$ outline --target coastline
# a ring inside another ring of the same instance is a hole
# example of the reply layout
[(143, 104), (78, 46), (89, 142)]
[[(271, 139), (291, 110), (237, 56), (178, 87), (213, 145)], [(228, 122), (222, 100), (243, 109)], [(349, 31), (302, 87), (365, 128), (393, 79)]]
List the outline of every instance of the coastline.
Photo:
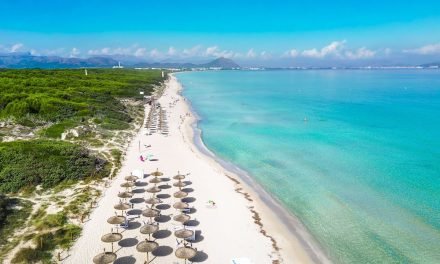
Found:
[[(150, 135), (146, 128), (142, 127), (131, 141), (125, 154), (122, 166), (108, 188), (104, 191), (90, 217), (84, 225), (82, 233), (62, 263), (90, 263), (93, 257), (102, 252), (104, 248), (110, 251), (110, 245), (101, 242), (101, 236), (109, 232), (113, 226), (107, 223), (107, 219), (115, 214), (113, 206), (119, 202), (118, 193), (123, 190), (119, 185), (124, 182), (124, 176), (130, 175), (134, 170), (143, 169), (144, 178), (139, 179), (130, 202), (133, 206), (129, 214), (135, 216), (129, 223), (128, 228), (120, 229), (124, 239), (114, 244), (118, 259), (113, 263), (137, 263), (145, 260), (145, 255), (136, 251), (136, 245), (146, 237), (138, 230), (147, 219), (139, 215), (146, 206), (144, 199), (151, 195), (145, 191), (152, 186), (150, 173), (159, 169), (169, 179), (159, 184), (161, 194), (165, 195), (163, 201), (165, 206), (161, 206), (160, 233), (155, 239), (160, 246), (154, 253), (154, 263), (180, 263), (174, 254), (178, 246), (173, 234), (177, 224), (172, 217), (178, 213), (171, 205), (180, 200), (171, 197), (176, 190), (172, 185), (171, 177), (179, 172), (188, 176), (184, 181), (188, 183), (189, 205), (195, 209), (190, 215), (192, 224), (196, 230), (197, 239), (192, 243), (199, 253), (190, 261), (197, 263), (228, 263), (235, 258), (248, 258), (253, 264), (306, 263), (328, 263), (326, 259), (321, 260), (316, 254), (311, 254), (315, 250), (293, 235), (288, 225), (283, 224), (275, 205), (270, 208), (264, 202), (266, 196), (256, 192), (231, 170), (227, 170), (211, 157), (201, 152), (197, 147), (197, 120), (191, 112), (189, 102), (179, 94), (182, 88), (175, 76), (171, 75), (161, 96), (158, 100), (161, 105), (166, 108), (169, 131), (169, 136), (158, 133)], [(139, 159), (139, 154), (148, 152), (154, 155), (154, 160), (143, 161)], [(215, 201), (216, 207), (207, 206), (210, 200)], [(145, 106), (146, 117), (150, 106)]]
[(291, 263), (285, 260), (290, 260), (295, 259), (294, 263), (332, 263), (318, 243), (309, 233), (297, 217), (286, 209), (276, 198), (269, 193), (259, 184), (255, 181), (249, 173), (230, 162), (224, 160), (215, 155), (206, 145), (203, 141), (202, 132), (198, 125), (201, 119), (191, 104), (190, 100), (183, 96), (182, 92), (184, 88), (175, 75), (170, 74), (180, 86), (179, 95), (185, 98), (185, 103), (188, 110), (191, 114), (188, 126), (185, 129), (184, 134), (187, 144), (190, 145), (191, 149), (204, 158), (207, 162), (223, 171), (224, 175), (236, 183), (240, 188), (239, 192), (243, 194), (246, 199), (253, 203), (256, 209), (251, 211), (256, 212), (261, 218), (260, 222), (262, 223), (261, 230), (268, 234), (267, 237), (275, 240), (275, 247), (279, 248), (278, 250), (283, 263)]

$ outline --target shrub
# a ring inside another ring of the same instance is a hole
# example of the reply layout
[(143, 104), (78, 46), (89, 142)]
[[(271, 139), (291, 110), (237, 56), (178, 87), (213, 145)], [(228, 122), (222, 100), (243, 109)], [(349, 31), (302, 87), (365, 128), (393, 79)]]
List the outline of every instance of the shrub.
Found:
[(53, 187), (64, 181), (75, 180), (81, 180), (90, 177), (103, 177), (108, 175), (108, 167), (105, 166), (107, 162), (90, 154), (88, 150), (80, 146), (62, 141), (38, 140), (31, 140), (29, 141), (24, 141), (4, 142), (0, 143), (0, 192), (16, 192), (23, 188), (41, 184), (43, 188), (48, 188)]
[(51, 253), (28, 247), (29, 248), (23, 248), (18, 251), (15, 255), (11, 262), (14, 263), (37, 263), (43, 260), (50, 260), (51, 258)]

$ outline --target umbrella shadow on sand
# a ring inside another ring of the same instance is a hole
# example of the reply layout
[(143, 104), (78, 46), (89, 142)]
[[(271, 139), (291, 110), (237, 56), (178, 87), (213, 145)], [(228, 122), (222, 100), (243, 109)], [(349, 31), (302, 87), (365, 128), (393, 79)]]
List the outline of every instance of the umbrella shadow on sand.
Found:
[(192, 188), (183, 188), (182, 191), (189, 193), (194, 191), (194, 189)]
[(146, 182), (135, 182), (135, 186), (139, 187), (143, 187), (148, 185), (148, 183)]
[(162, 185), (157, 186), (161, 189), (169, 189), (173, 186), (165, 184), (163, 185)]
[(164, 223), (170, 221), (171, 219), (171, 217), (167, 215), (161, 215), (159, 216), (154, 218), (155, 221), (160, 223)]
[(189, 203), (195, 202), (196, 200), (196, 198), (192, 197), (184, 197), (186, 198), (182, 198), (182, 202)]
[(170, 255), (173, 251), (173, 249), (171, 247), (167, 246), (158, 246), (152, 253), (153, 255), (157, 257), (161, 257)]
[(183, 181), (183, 183), (187, 185), (191, 185), (193, 183), (190, 181)]
[(156, 232), (152, 235), (155, 239), (163, 239), (169, 237), (172, 233), (171, 231), (167, 230), (160, 230)]
[(132, 191), (134, 193), (143, 193), (146, 191), (142, 188), (139, 188)]
[(168, 194), (157, 194), (156, 197), (160, 199), (166, 199), (172, 197)]
[(188, 214), (193, 214), (197, 212), (197, 209), (193, 208), (189, 208), (189, 211), (185, 212)]
[(129, 202), (134, 203), (141, 203), (145, 201), (144, 198), (133, 198), (129, 200), (131, 201)]
[(141, 225), (141, 223), (137, 222), (135, 222), (131, 221), (130, 223), (129, 221), (128, 228), (126, 229), (130, 230), (139, 228)]
[(133, 238), (127, 238), (120, 240), (118, 243), (119, 246), (124, 247), (132, 247), (137, 245), (139, 241), (137, 240), (139, 239)]
[(171, 206), (168, 204), (158, 204), (160, 205), (156, 205), (156, 209), (161, 210), (166, 210), (170, 208)]
[(192, 261), (190, 262), (195, 262), (199, 263), (200, 262), (204, 262), (208, 259), (208, 255), (205, 252), (201, 251), (197, 251), (196, 256), (188, 260)]
[(129, 215), (140, 215), (142, 212), (142, 210), (138, 209), (130, 209), (132, 210), (128, 210), (127, 213)]
[(185, 222), (185, 225), (188, 226), (194, 226), (192, 227), (197, 226), (201, 223), (197, 220), (195, 219), (191, 220), (189, 220)]
[(113, 263), (116, 264), (134, 264), (136, 263), (136, 259), (134, 257), (130, 256), (125, 256), (120, 258), (119, 258)]

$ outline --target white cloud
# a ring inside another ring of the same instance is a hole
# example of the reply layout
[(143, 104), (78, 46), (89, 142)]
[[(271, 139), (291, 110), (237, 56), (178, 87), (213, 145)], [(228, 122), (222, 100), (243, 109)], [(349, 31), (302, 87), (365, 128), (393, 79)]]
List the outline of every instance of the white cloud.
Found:
[(364, 47), (359, 48), (355, 50), (348, 49), (345, 44), (347, 42), (344, 40), (342, 41), (334, 41), (320, 49), (319, 50), (315, 48), (311, 49), (307, 49), (301, 52), (296, 51), (298, 50), (293, 49), (284, 53), (283, 57), (293, 57), (300, 56), (309, 58), (320, 59), (326, 58), (331, 57), (329, 58), (346, 59), (353, 60), (362, 59), (366, 59), (374, 57), (377, 53), (377, 51), (371, 50)]
[(127, 47), (118, 47), (114, 48), (106, 47), (98, 49), (92, 49), (87, 52), (87, 54), (96, 56), (97, 55), (124, 55), (139, 56), (143, 56), (147, 54), (147, 50), (145, 48), (141, 48), (136, 45), (137, 44)]
[(92, 50), (89, 50), (88, 53), (90, 55), (108, 55), (112, 54), (111, 49), (107, 47), (104, 47), (104, 48)]
[(287, 51), (281, 56), (283, 57), (287, 57), (294, 58), (298, 56), (299, 54), (298, 50), (294, 49), (292, 49)]
[(147, 49), (145, 48), (137, 48), (135, 52), (134, 51), (134, 56), (139, 57), (143, 57), (147, 55)]
[(150, 51), (150, 54), (149, 52), (150, 57), (154, 58), (158, 58), (161, 57), (161, 53), (156, 49), (154, 49)]
[(13, 52), (17, 52), (21, 50), (24, 46), (22, 43), (18, 43), (14, 44), (10, 45), (12, 46), (8, 46), (0, 45), (0, 52), (10, 53)]
[(182, 55), (186, 57), (190, 57), (195, 56), (198, 54), (202, 47), (200, 46), (202, 45), (198, 45), (193, 47), (192, 48), (186, 49), (183, 50)]
[(362, 47), (355, 51), (354, 52), (349, 50), (345, 52), (345, 57), (348, 59), (353, 59), (351, 60), (358, 59), (365, 59), (370, 58), (375, 56), (376, 52), (368, 49), (364, 47)]
[(385, 48), (383, 51), (384, 54), (388, 56), (389, 55), (393, 52), (392, 49), (388, 48)]
[(424, 55), (439, 54), (440, 54), (440, 43), (435, 43), (437, 44), (430, 44), (414, 49), (403, 50), (403, 52), (407, 53), (411, 53)]
[(79, 49), (75, 47), (70, 51), (70, 53), (69, 57), (78, 57), (81, 53)]
[(177, 54), (177, 50), (173, 47), (172, 46), (170, 47), (169, 48), (167, 53), (169, 56), (173, 56)]
[(29, 51), (31, 55), (35, 56), (39, 56), (40, 54), (36, 49), (32, 49)]
[(249, 58), (254, 58), (256, 57), (256, 53), (254, 51), (252, 47), (251, 49), (248, 49), (250, 50), (246, 53), (246, 57)]
[(10, 49), (10, 52), (18, 52), (24, 45), (21, 43), (17, 43), (13, 45), (12, 45)]
[[(76, 47), (70, 48), (42, 49), (27, 49), (33, 55), (62, 56), (66, 57), (99, 56), (124, 55), (145, 59), (158, 60), (166, 59), (179, 61), (204, 60), (220, 57), (231, 58), (239, 60), (248, 60), (252, 61), (263, 60), (274, 60), (282, 58), (323, 59), (359, 60), (388, 55), (391, 53), (391, 49), (385, 49), (371, 50), (365, 47), (354, 49), (349, 49), (346, 45), (346, 40), (334, 41), (321, 48), (315, 48), (300, 50), (293, 48), (288, 50), (283, 53), (273, 53), (267, 50), (257, 50), (253, 48), (241, 51), (229, 50), (223, 49), (217, 45), (206, 46), (198, 45), (189, 48), (177, 49), (170, 45), (167, 49), (161, 50), (156, 48), (150, 49), (134, 44), (130, 46), (122, 47), (104, 47), (82, 51)], [(407, 52), (426, 54), (440, 53), (440, 43), (438, 44), (427, 45), (420, 48), (406, 51)], [(0, 46), (0, 52), (11, 52), (24, 50), (24, 46), (21, 42), (12, 45)], [(402, 51), (398, 51), (397, 54)]]
[(205, 55), (208, 56), (215, 56), (215, 53), (216, 55), (219, 51), (218, 47), (216, 46), (211, 46), (213, 47), (208, 47), (205, 52)]
[(235, 57), (236, 53), (234, 51), (224, 50), (219, 49), (218, 46), (212, 46), (207, 48), (205, 48), (207, 49), (203, 52), (195, 55), (206, 57), (221, 57), (230, 58)]
[(340, 57), (341, 55), (341, 51), (344, 47), (345, 43), (345, 40), (341, 41), (334, 41), (320, 50), (318, 50), (315, 48), (307, 50), (305, 50), (300, 54), (305, 57), (316, 58), (323, 58), (329, 56), (333, 56)]
[(322, 55), (318, 50), (314, 48), (315, 49), (305, 50), (300, 54), (305, 57), (321, 58), (322, 56)]
[(272, 58), (272, 54), (271, 53), (266, 51), (263, 51), (260, 53), (260, 57), (265, 60), (270, 59)]

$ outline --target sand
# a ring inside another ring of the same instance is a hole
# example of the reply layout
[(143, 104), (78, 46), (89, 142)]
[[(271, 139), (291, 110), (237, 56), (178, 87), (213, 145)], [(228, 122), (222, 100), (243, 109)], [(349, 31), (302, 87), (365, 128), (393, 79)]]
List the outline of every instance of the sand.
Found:
[[(174, 252), (178, 248), (173, 230), (180, 225), (171, 218), (178, 213), (171, 205), (178, 200), (171, 195), (179, 189), (171, 185), (176, 181), (171, 178), (178, 173), (189, 174), (185, 180), (190, 184), (186, 187), (193, 191), (189, 193), (190, 206), (196, 209), (190, 215), (197, 234), (193, 247), (197, 248), (198, 254), (192, 261), (196, 263), (231, 263), (232, 258), (249, 258), (254, 264), (267, 263), (299, 263), (328, 262), (311, 240), (298, 222), (293, 218), (286, 217), (285, 212), (260, 188), (247, 179), (220, 165), (201, 145), (195, 125), (197, 120), (191, 112), (189, 103), (180, 95), (181, 86), (172, 75), (159, 102), (167, 111), (169, 135), (155, 134), (146, 136), (147, 130), (143, 127), (129, 145), (122, 168), (102, 197), (88, 220), (84, 225), (82, 234), (62, 263), (92, 263), (92, 258), (105, 249), (110, 250), (111, 246), (100, 241), (101, 236), (110, 232), (111, 225), (106, 222), (107, 218), (114, 215), (113, 205), (119, 202), (117, 195), (122, 189), (120, 185), (133, 170), (141, 169), (147, 174), (158, 169), (164, 173), (164, 177), (171, 180), (159, 184), (166, 188), (159, 194), (170, 194), (171, 198), (163, 199), (164, 203), (171, 204), (170, 208), (162, 210), (164, 223), (160, 223), (160, 236), (155, 241), (161, 246), (154, 252), (157, 256), (152, 263), (184, 263), (175, 257)], [(123, 239), (114, 245), (118, 258), (115, 263), (143, 263), (146, 255), (136, 252), (136, 244), (148, 237), (139, 232), (140, 227), (147, 219), (141, 216), (131, 221), (129, 228), (122, 231)], [(151, 197), (150, 193), (143, 191), (154, 185), (149, 182), (147, 186), (137, 186), (134, 198)], [(140, 161), (140, 153), (153, 154), (156, 161)], [(134, 209), (146, 209), (146, 204), (135, 198)], [(147, 183), (153, 176), (138, 180), (141, 185)], [(215, 207), (209, 205), (208, 200), (216, 201)], [(148, 113), (149, 105), (144, 109)]]

